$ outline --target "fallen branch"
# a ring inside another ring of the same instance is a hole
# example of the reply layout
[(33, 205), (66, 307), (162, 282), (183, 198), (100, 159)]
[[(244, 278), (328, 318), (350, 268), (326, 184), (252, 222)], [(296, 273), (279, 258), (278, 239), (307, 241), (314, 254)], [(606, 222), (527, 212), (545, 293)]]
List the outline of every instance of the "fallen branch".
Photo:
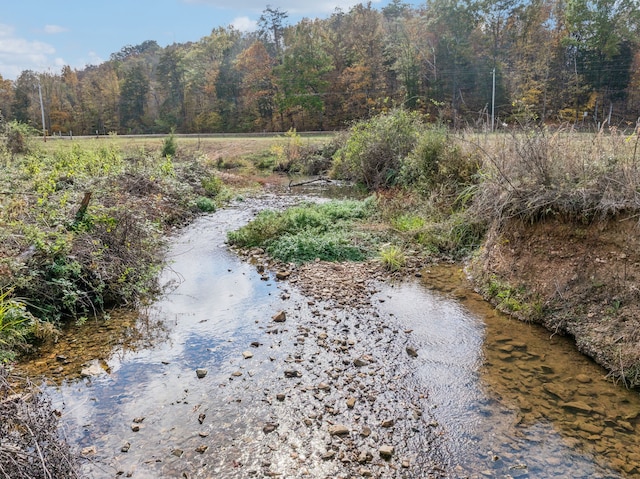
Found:
[(315, 179), (299, 182), (294, 184), (292, 179), (291, 179), (288, 187), (290, 188), (304, 185), (322, 181), (327, 183), (331, 183), (330, 179), (326, 177), (320, 177)]

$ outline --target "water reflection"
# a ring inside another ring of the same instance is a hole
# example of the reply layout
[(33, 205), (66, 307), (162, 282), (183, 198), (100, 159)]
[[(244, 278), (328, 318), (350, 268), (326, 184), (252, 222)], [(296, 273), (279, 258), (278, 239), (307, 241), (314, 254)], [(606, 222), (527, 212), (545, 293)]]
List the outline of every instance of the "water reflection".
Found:
[(459, 268), (437, 267), (425, 272), (423, 283), (401, 284), (385, 291), (389, 299), (383, 304), (408, 328), (414, 330), (415, 338), (421, 345), (419, 371), (431, 392), (431, 398), (439, 405), (435, 415), (449, 433), (449, 449), (459, 474), (477, 477), (557, 477), (592, 478), (637, 477), (640, 470), (639, 442), (635, 433), (640, 404), (637, 392), (626, 390), (607, 381), (605, 370), (577, 352), (569, 339), (553, 335), (539, 327), (513, 320), (498, 313), (466, 287)]

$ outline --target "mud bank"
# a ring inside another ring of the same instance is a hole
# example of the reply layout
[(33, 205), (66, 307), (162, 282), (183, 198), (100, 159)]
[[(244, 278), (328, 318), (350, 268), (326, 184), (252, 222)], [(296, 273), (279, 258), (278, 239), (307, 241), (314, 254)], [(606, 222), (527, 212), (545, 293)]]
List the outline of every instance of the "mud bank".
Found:
[(612, 376), (630, 387), (640, 386), (640, 350), (637, 345), (640, 338), (640, 238), (637, 217), (620, 217), (603, 221), (594, 221), (588, 224), (549, 219), (531, 224), (513, 220), (499, 228), (492, 228), (482, 249), (470, 264), (468, 271), (484, 296), (500, 309), (522, 319), (539, 322), (553, 332), (572, 336), (581, 352), (591, 357), (609, 371)]

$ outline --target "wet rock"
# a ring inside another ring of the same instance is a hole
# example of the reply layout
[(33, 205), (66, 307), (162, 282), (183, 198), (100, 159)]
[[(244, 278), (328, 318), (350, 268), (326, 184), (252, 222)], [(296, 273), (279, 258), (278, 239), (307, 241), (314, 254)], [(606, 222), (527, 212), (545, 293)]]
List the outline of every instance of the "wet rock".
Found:
[(390, 445), (384, 445), (379, 448), (379, 453), (381, 458), (386, 459), (391, 459), (395, 451), (395, 450), (394, 446)]
[(105, 373), (105, 371), (98, 361), (96, 361), (82, 368), (81, 373), (80, 373), (82, 377), (94, 377)]
[(573, 395), (573, 391), (567, 388), (562, 385), (551, 383), (546, 383), (541, 387), (548, 393), (566, 402), (570, 401)]
[(576, 380), (581, 383), (586, 384), (590, 383), (592, 382), (592, 378), (589, 376), (585, 374), (580, 374), (576, 375)]
[(81, 455), (84, 456), (93, 455), (97, 453), (97, 449), (96, 446), (88, 446), (90, 447), (86, 447), (81, 450)]
[(349, 434), (350, 430), (347, 426), (340, 424), (334, 424), (329, 426), (328, 431), (331, 436), (341, 436)]
[(272, 316), (272, 320), (275, 322), (279, 322), (279, 323), (287, 321), (286, 320), (286, 313), (285, 311), (281, 311)]
[(578, 412), (588, 414), (592, 412), (592, 408), (587, 404), (583, 402), (579, 401), (575, 401), (571, 402), (567, 402), (561, 406), (565, 409), (574, 412)]
[(199, 368), (195, 370), (197, 377), (200, 379), (204, 378), (207, 375), (208, 371), (208, 370), (203, 368)]

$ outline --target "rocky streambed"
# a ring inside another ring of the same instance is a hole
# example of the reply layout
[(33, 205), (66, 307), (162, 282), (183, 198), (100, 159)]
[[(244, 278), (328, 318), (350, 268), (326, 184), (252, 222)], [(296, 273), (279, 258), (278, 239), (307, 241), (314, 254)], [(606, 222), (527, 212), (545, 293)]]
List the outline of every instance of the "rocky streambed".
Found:
[(390, 277), (374, 262), (358, 264), (311, 263), (304, 266), (271, 264), (261, 251), (232, 252), (225, 243), (226, 231), (241, 226), (263, 207), (279, 208), (298, 201), (299, 197), (276, 194), (246, 201), (198, 220), (176, 236), (168, 253), (173, 263), (162, 273), (162, 282), (171, 287), (163, 299), (132, 315), (115, 313), (106, 323), (86, 324), (70, 330), (36, 360), (20, 366), (32, 377), (44, 377), (69, 441), (83, 451), (85, 473), (92, 478), (130, 477), (143, 478), (235, 478), (268, 477), (296, 478), (579, 477), (586, 478), (635, 477), (639, 474), (636, 431), (640, 408), (637, 395), (609, 383), (603, 371), (576, 352), (571, 343), (537, 328), (499, 315), (465, 286), (457, 267), (413, 269), (402, 281)]

